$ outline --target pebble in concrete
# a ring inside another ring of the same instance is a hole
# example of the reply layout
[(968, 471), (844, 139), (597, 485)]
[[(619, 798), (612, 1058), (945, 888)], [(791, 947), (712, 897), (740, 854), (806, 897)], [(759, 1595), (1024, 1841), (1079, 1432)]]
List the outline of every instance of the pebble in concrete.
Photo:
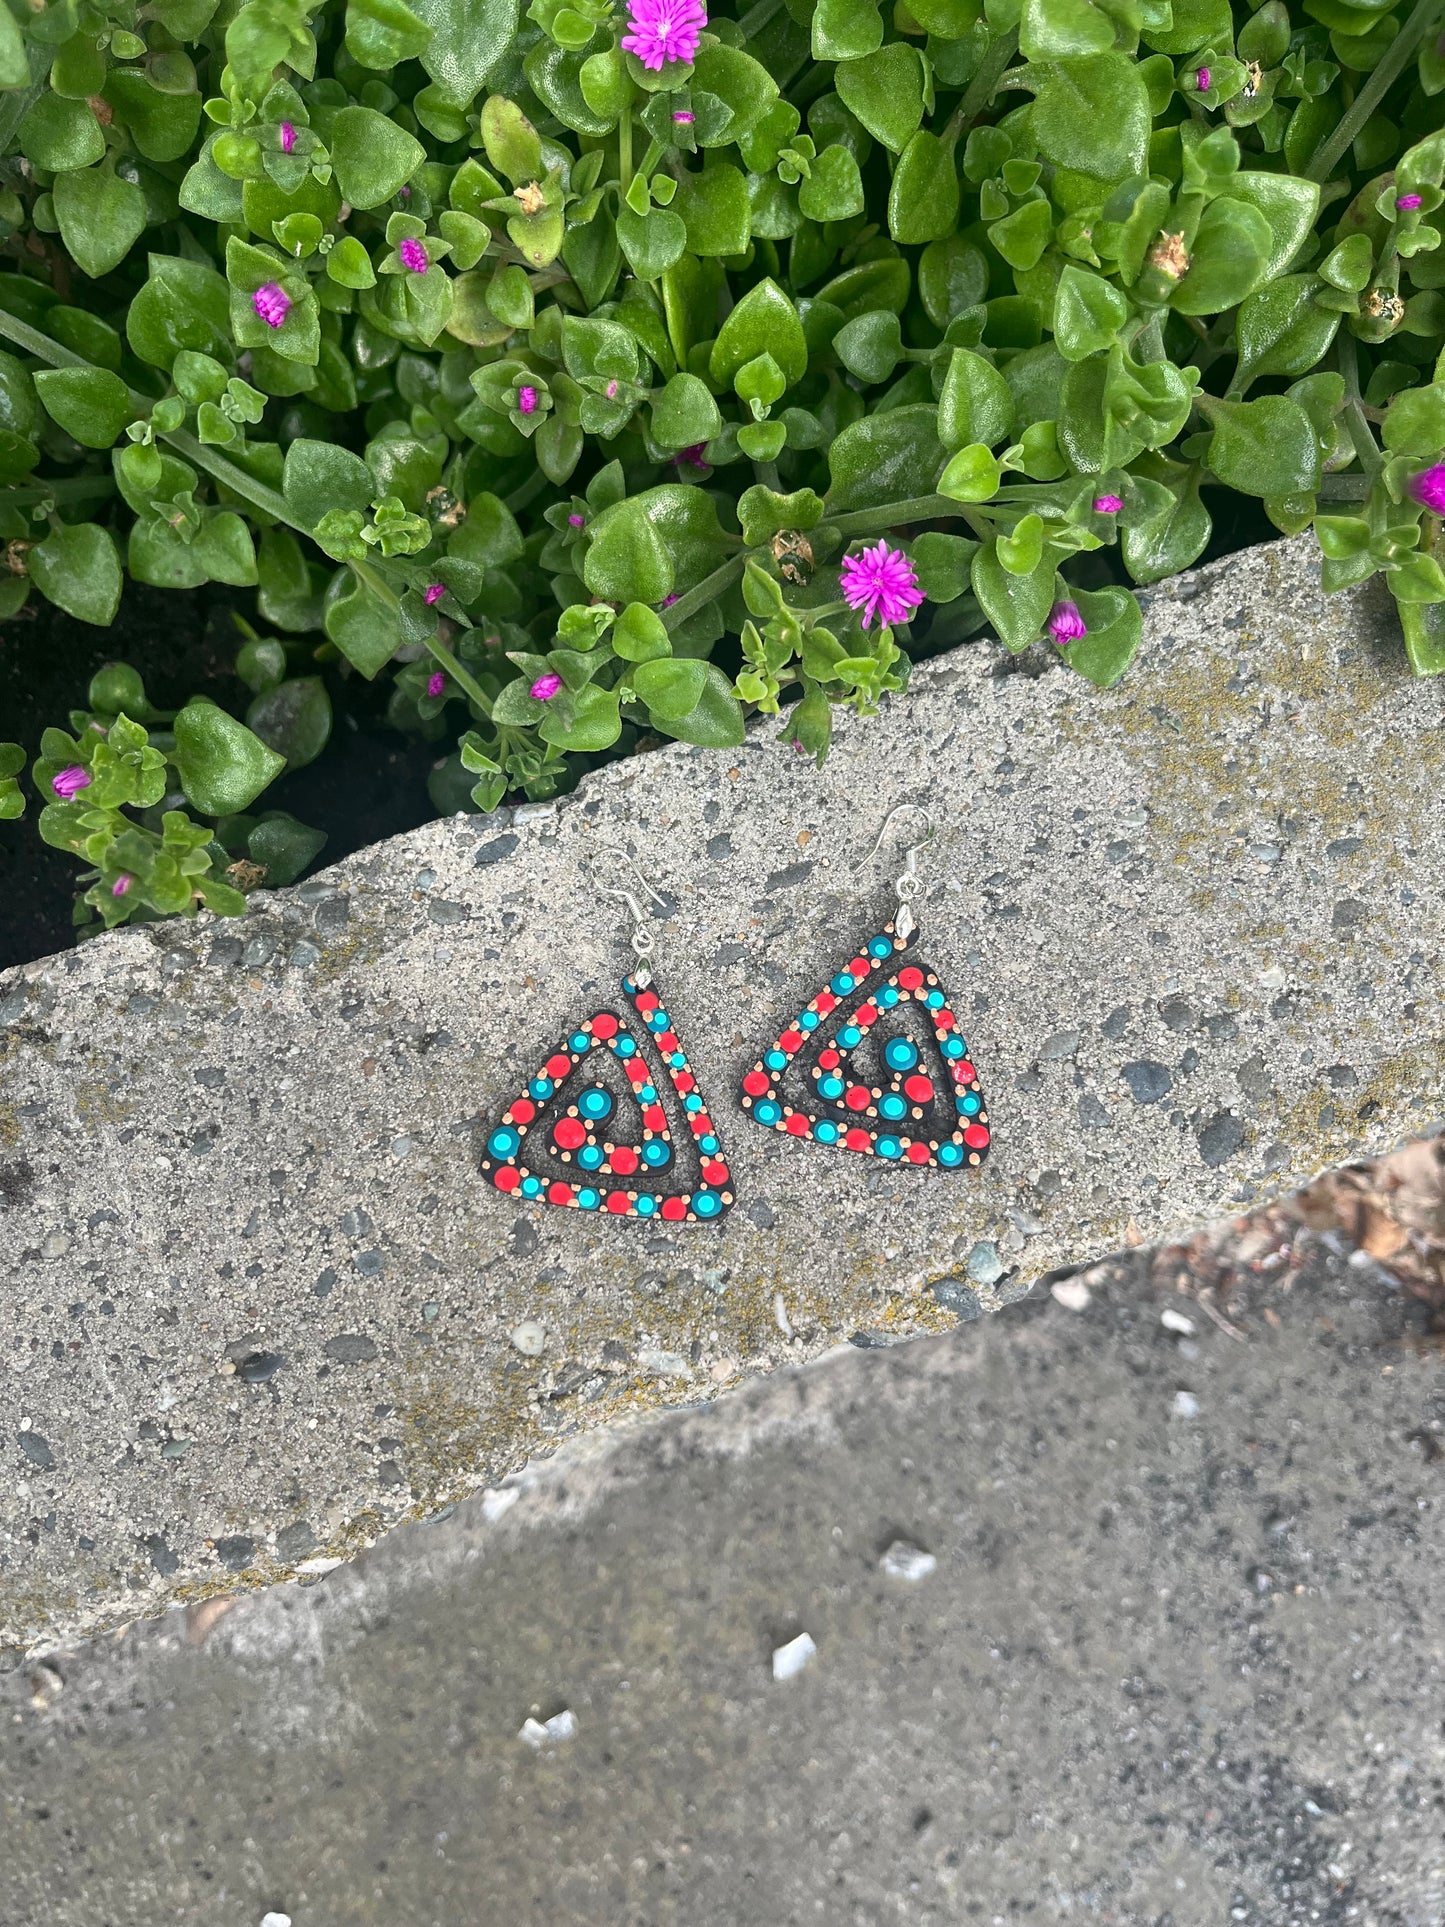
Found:
[[(36, 1644), (352, 1555), (400, 1517), (427, 1517), (571, 1434), (853, 1341), (872, 1347), (989, 1312), (1056, 1267), (1235, 1208), (1431, 1121), (1445, 1056), (1438, 996), (1445, 820), (1422, 804), (1445, 777), (1440, 689), (1405, 674), (1387, 596), (1320, 597), (1314, 552), (1301, 540), (1239, 556), (1150, 593), (1141, 658), (1121, 688), (1101, 695), (1040, 651), (1016, 660), (985, 643), (919, 669), (908, 697), (870, 721), (845, 721), (822, 773), (762, 729), (731, 756), (676, 746), (600, 771), (559, 806), (439, 822), (360, 854), (296, 890), (257, 898), (242, 930), (210, 921), (146, 925), (0, 977), (0, 1212), (8, 1285), (0, 1315), (0, 1409), (29, 1417), (0, 1431), (0, 1643)], [(480, 1136), (578, 1015), (616, 1000), (626, 932), (597, 894), (606, 844), (634, 850), (672, 907), (659, 922), (658, 982), (725, 1142), (740, 1203), (719, 1226), (619, 1225), (500, 1197), (476, 1181)], [(979, 1178), (900, 1170), (756, 1129), (732, 1107), (738, 1072), (893, 907), (886, 859), (856, 871), (888, 806), (928, 796), (939, 833), (921, 854), (923, 938), (976, 1054), (996, 1141)], [(525, 1319), (549, 1334), (540, 1358), (510, 1341)]]

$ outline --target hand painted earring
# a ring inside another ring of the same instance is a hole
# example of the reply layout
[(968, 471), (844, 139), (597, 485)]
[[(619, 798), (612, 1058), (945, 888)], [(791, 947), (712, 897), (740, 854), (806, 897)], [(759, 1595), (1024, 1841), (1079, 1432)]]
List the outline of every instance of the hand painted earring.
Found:
[[(786, 1134), (898, 1163), (947, 1169), (977, 1168), (987, 1156), (991, 1140), (982, 1090), (959, 1024), (935, 973), (925, 963), (903, 957), (917, 942), (918, 924), (911, 905), (920, 888), (915, 845), (909, 847), (895, 885), (899, 908), (893, 920), (868, 940), (813, 998), (741, 1080), (740, 1105), (756, 1122)], [(897, 814), (920, 806), (904, 803), (887, 816), (869, 862)]]
[[(631, 941), (638, 965), (621, 982), (636, 1024), (620, 1009), (600, 1009), (580, 1023), (545, 1061), (487, 1136), (480, 1169), (500, 1191), (526, 1199), (624, 1218), (686, 1223), (718, 1221), (735, 1200), (718, 1136), (670, 1019), (657, 996), (649, 963), (655, 942), (637, 898), (626, 890), (604, 889), (599, 893), (626, 902), (635, 922)], [(697, 1177), (684, 1179), (663, 1094), (663, 1072), (691, 1135), (692, 1151), (685, 1159)], [(638, 874), (642, 889), (659, 905), (664, 902)]]

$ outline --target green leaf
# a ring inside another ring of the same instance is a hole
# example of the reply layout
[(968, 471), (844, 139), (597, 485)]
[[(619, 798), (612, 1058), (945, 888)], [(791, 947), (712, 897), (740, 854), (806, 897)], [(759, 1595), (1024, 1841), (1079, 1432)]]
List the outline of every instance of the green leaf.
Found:
[(611, 747), (621, 733), (618, 691), (590, 683), (548, 703), (539, 730), (542, 740), (562, 749), (582, 753), (595, 753)]
[(372, 680), (385, 665), (402, 641), (399, 608), (368, 581), (345, 567), (336, 573), (325, 596), (323, 620), (326, 635), (361, 674)]
[(658, 603), (672, 590), (675, 577), (673, 559), (639, 499), (631, 499), (605, 511), (594, 523), (583, 565), (583, 578), (590, 592), (613, 603), (641, 602)]
[(90, 166), (104, 157), (105, 143), (99, 122), (85, 100), (70, 100), (48, 91), (42, 94), (22, 120), (18, 136), (21, 149), (32, 166), (55, 173)]
[(815, 61), (843, 61), (870, 55), (882, 46), (883, 25), (879, 9), (879, 0), (818, 0), (811, 22), (812, 51)]
[(1307, 414), (1300, 404), (1280, 394), (1248, 402), (1219, 402), (1210, 410), (1214, 429), (1208, 452), (1208, 464), (1220, 481), (1244, 494), (1259, 497), (1274, 497), (1316, 490), (1320, 481), (1321, 461), (1318, 442)]
[(172, 758), (188, 801), (205, 814), (217, 817), (244, 811), (285, 768), (285, 759), (266, 746), (247, 726), (213, 704), (195, 700), (177, 713), (172, 726), (176, 743)]
[(1125, 54), (1112, 51), (1049, 62), (1040, 71), (1038, 89), (1028, 115), (1041, 154), (1057, 165), (1112, 182), (1145, 172), (1152, 118), (1147, 88), (1135, 62)]
[(918, 585), (929, 602), (943, 604), (957, 600), (970, 589), (972, 561), (979, 549), (979, 543), (968, 538), (938, 531), (926, 531), (909, 542), (908, 552), (915, 569)]
[(902, 153), (924, 115), (923, 66), (916, 48), (901, 40), (887, 45), (861, 59), (840, 61), (833, 78), (840, 98), (866, 130), (894, 153)]
[(801, 381), (807, 369), (807, 347), (797, 309), (775, 281), (767, 277), (748, 290), (724, 321), (711, 351), (708, 373), (718, 387), (728, 386), (742, 367), (764, 352), (772, 353), (790, 385)]
[(809, 531), (819, 524), (824, 515), (824, 503), (812, 488), (802, 488), (790, 494), (779, 493), (761, 484), (755, 484), (744, 491), (738, 503), (738, 515), (745, 543), (750, 547), (758, 547), (783, 530)]
[(998, 463), (988, 448), (981, 443), (962, 448), (950, 458), (937, 483), (938, 492), (962, 503), (969, 504), (988, 501), (996, 494), (1003, 475)]
[(422, 145), (385, 115), (368, 108), (353, 106), (342, 108), (331, 125), (330, 149), (338, 186), (344, 198), (356, 208), (373, 208), (396, 194), (428, 157)]
[(633, 672), (631, 679), (639, 697), (646, 703), (654, 720), (664, 721), (678, 720), (695, 708), (701, 697), (707, 667), (703, 661), (668, 657), (641, 662)]
[(951, 234), (958, 221), (960, 192), (953, 145), (926, 129), (919, 129), (907, 143), (895, 168), (888, 203), (889, 230), (896, 241), (908, 244), (933, 242)]
[(745, 727), (742, 709), (727, 678), (714, 663), (701, 664), (704, 673), (701, 691), (695, 706), (683, 715), (664, 717), (653, 713), (652, 719), (659, 732), (672, 738), (705, 747), (728, 748), (739, 746), (745, 740)]
[(828, 450), (831, 483), (827, 498), (828, 513), (839, 514), (931, 494), (945, 459), (937, 434), (937, 416), (932, 404), (898, 408), (866, 416), (842, 430)]
[(1020, 271), (1026, 271), (1037, 265), (1052, 237), (1052, 211), (1047, 200), (1035, 199), (1025, 203), (1007, 217), (993, 223), (987, 230), (989, 241), (1009, 265)]
[(1445, 381), (1437, 380), (1429, 385), (1400, 392), (1389, 403), (1382, 429), (1384, 446), (1394, 454), (1413, 457), (1427, 461), (1438, 459), (1445, 450)]
[(461, 110), (469, 107), (508, 53), (517, 35), (520, 9), (518, 0), (412, 0), (414, 11), (432, 29), (432, 38), (420, 62), (433, 81), (438, 96)]
[(660, 615), (642, 603), (630, 603), (619, 615), (612, 629), (612, 644), (615, 654), (624, 660), (636, 663), (645, 663), (671, 654), (671, 643), (667, 629)]
[(863, 187), (857, 160), (846, 146), (835, 144), (823, 149), (814, 162), (810, 176), (798, 188), (798, 208), (808, 220), (817, 222), (848, 219), (862, 213), (865, 206)]
[(848, 370), (871, 387), (888, 380), (904, 353), (899, 318), (889, 310), (883, 309), (861, 315), (846, 323), (833, 338), (832, 349)]
[(1013, 427), (1015, 415), (1014, 397), (1004, 376), (983, 356), (966, 348), (953, 348), (939, 401), (938, 436), (944, 447), (952, 451), (979, 444), (992, 449), (1006, 439)]
[(1150, 496), (1144, 498), (1136, 483), (1122, 532), (1121, 547), (1125, 565), (1134, 581), (1145, 586), (1189, 568), (1205, 550), (1212, 532), (1212, 520), (1200, 497), (1200, 471), (1167, 464), (1168, 483), (1150, 483)]
[(168, 164), (181, 160), (191, 151), (200, 123), (202, 107), (201, 95), (193, 89), (180, 93), (156, 86), (146, 74), (126, 68), (112, 68), (105, 83), (104, 96), (143, 157), (158, 164)]
[(433, 37), (430, 25), (401, 0), (348, 0), (345, 21), (345, 42), (347, 50), (361, 66), (385, 73), (407, 59), (418, 57), (425, 52)]
[(702, 144), (711, 145), (741, 141), (757, 126), (779, 95), (778, 85), (765, 66), (740, 49), (720, 44), (701, 47), (695, 61), (692, 88), (720, 100), (731, 115), (719, 137)]
[(750, 211), (747, 184), (743, 174), (734, 167), (720, 163), (708, 166), (699, 173), (685, 173), (680, 180), (673, 208), (675, 217), (681, 217), (686, 230), (685, 247), (697, 256), (723, 256), (743, 254), (750, 241)]
[(644, 215), (639, 215), (625, 205), (616, 219), (616, 235), (633, 274), (646, 281), (656, 280), (678, 261), (687, 249), (687, 229), (681, 217), (671, 210), (654, 207)]
[(48, 600), (79, 620), (99, 626), (110, 626), (119, 608), (122, 585), (121, 564), (110, 532), (94, 524), (78, 524), (57, 528), (27, 553), (26, 561), (31, 578)]
[(1320, 208), (1319, 184), (1283, 173), (1240, 170), (1231, 176), (1227, 192), (1232, 199), (1248, 204), (1263, 216), (1271, 234), (1266, 249), (1262, 278), (1271, 279), (1287, 271), (1309, 236)]
[(1003, 644), (1016, 654), (1039, 637), (1054, 601), (1055, 571), (1053, 559), (1046, 551), (1032, 573), (1018, 575), (1005, 568), (998, 557), (996, 543), (985, 544), (974, 557), (972, 568), (973, 593)]
[(1238, 365), (1235, 382), (1240, 385), (1266, 375), (1295, 377), (1304, 375), (1322, 360), (1339, 326), (1340, 314), (1317, 307), (1313, 298), (1317, 283), (1312, 275), (1294, 275), (1276, 280), (1244, 298), (1236, 322)]
[(332, 722), (331, 702), (324, 683), (319, 676), (289, 678), (258, 694), (247, 711), (246, 724), (266, 746), (284, 758), (288, 769), (297, 769), (315, 760), (329, 740)]
[(109, 370), (97, 369), (39, 370), (35, 376), (35, 386), (48, 413), (73, 439), (89, 449), (111, 448), (135, 413), (125, 383)]
[(1215, 199), (1205, 208), (1191, 253), (1189, 268), (1169, 299), (1176, 312), (1188, 315), (1217, 314), (1240, 303), (1266, 277), (1273, 236), (1268, 220), (1254, 205), (1230, 194)]
[(1019, 25), (1019, 49), (1029, 61), (1093, 54), (1110, 49), (1114, 44), (1114, 22), (1107, 14), (1087, 0), (1024, 0)]
[(140, 187), (101, 166), (59, 174), (52, 190), (56, 217), (66, 249), (84, 273), (96, 279), (119, 265), (146, 227), (145, 197)]
[(365, 511), (380, 492), (365, 460), (337, 444), (297, 438), (287, 451), (281, 487), (291, 509), (302, 526), (312, 531), (331, 510)]
[(1123, 587), (1110, 586), (1095, 592), (1074, 591), (1073, 598), (1086, 624), (1087, 634), (1069, 645), (1063, 653), (1070, 667), (1101, 689), (1111, 687), (1122, 677), (1139, 648), (1142, 637), (1142, 615), (1136, 598)]
[(326, 833), (303, 824), (285, 811), (266, 811), (247, 835), (246, 847), (248, 856), (265, 870), (265, 883), (268, 888), (281, 888), (295, 882), (320, 853), (327, 840)]
[(1109, 282), (1071, 262), (1064, 267), (1058, 283), (1055, 302), (1054, 335), (1059, 352), (1069, 361), (1079, 361), (1093, 353), (1112, 347), (1130, 312), (1125, 296)]
[(707, 443), (721, 431), (722, 420), (716, 397), (697, 375), (681, 373), (672, 378), (652, 404), (651, 423), (654, 440), (664, 449), (678, 449)]
[(131, 301), (126, 318), (126, 337), (133, 351), (143, 362), (168, 371), (182, 350), (221, 355), (229, 361), (234, 356), (229, 325), (229, 292), (225, 279), (211, 267), (190, 259), (153, 254), (148, 259), (148, 279)]

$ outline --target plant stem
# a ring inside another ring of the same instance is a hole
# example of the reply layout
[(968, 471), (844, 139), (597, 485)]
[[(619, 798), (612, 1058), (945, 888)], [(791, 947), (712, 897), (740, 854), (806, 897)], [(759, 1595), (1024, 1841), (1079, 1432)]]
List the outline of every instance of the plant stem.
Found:
[(661, 619), (669, 632), (694, 615), (715, 597), (723, 592), (742, 571), (746, 558), (745, 554), (739, 553), (730, 557), (693, 588), (684, 594), (670, 607), (661, 612)]
[(999, 80), (1018, 48), (1018, 35), (1016, 29), (1010, 29), (993, 42), (986, 53), (978, 71), (950, 119), (941, 138), (947, 143), (955, 142), (973, 123), (991, 102)]
[(105, 496), (115, 493), (115, 484), (111, 476), (98, 474), (0, 489), (0, 503), (20, 506), (45, 501), (65, 502), (83, 499), (89, 496)]
[(738, 24), (744, 46), (757, 35), (779, 10), (783, 0), (755, 0), (755, 4), (743, 15)]
[(1304, 172), (1306, 178), (1319, 182), (1325, 181), (1395, 81), (1415, 54), (1419, 43), (1440, 11), (1440, 0), (1418, 0), (1417, 5), (1331, 134), (1319, 145)]
[(961, 518), (986, 539), (992, 534), (972, 512), (969, 507), (941, 494), (905, 499), (894, 503), (828, 518), (829, 526), (845, 537), (880, 532), (902, 524), (942, 518)]
[(427, 647), (432, 656), (465, 692), (487, 720), (491, 719), (492, 703), (479, 684), (461, 664), (450, 649), (437, 637), (424, 638)]
[(632, 140), (632, 112), (630, 102), (619, 120), (618, 129), (619, 159), (619, 182), (621, 191), (624, 197), (633, 177)]
[(1369, 488), (1383, 465), (1383, 458), (1373, 433), (1363, 413), (1360, 398), (1356, 338), (1346, 329), (1341, 329), (1336, 338), (1336, 355), (1339, 371), (1345, 382), (1346, 392), (1344, 419)]

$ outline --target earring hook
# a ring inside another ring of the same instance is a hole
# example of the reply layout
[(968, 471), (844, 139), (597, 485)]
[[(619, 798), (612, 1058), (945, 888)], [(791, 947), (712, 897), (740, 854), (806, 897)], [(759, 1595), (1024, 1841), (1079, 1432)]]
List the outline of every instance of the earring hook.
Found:
[(935, 830), (931, 818), (921, 804), (906, 802), (895, 806), (885, 818), (872, 850), (855, 868), (854, 875), (876, 856), (894, 819), (904, 812), (915, 811), (923, 817), (926, 829), (922, 838), (906, 847), (903, 853), (904, 869), (895, 881), (895, 890), (901, 907), (895, 919), (895, 928), (898, 935), (907, 940), (916, 925), (910, 904), (921, 886), (917, 873), (917, 851), (934, 838)]
[[(598, 895), (626, 902), (634, 921), (631, 944), (640, 966), (634, 973), (634, 982), (640, 987), (646, 987), (651, 981), (651, 973), (646, 964), (655, 947), (654, 934), (646, 920), (647, 913), (631, 891), (598, 884)], [(619, 846), (603, 844), (595, 847), (619, 858), (630, 868), (640, 887), (658, 908), (666, 909), (666, 899), (657, 892), (642, 874), (634, 858)]]

